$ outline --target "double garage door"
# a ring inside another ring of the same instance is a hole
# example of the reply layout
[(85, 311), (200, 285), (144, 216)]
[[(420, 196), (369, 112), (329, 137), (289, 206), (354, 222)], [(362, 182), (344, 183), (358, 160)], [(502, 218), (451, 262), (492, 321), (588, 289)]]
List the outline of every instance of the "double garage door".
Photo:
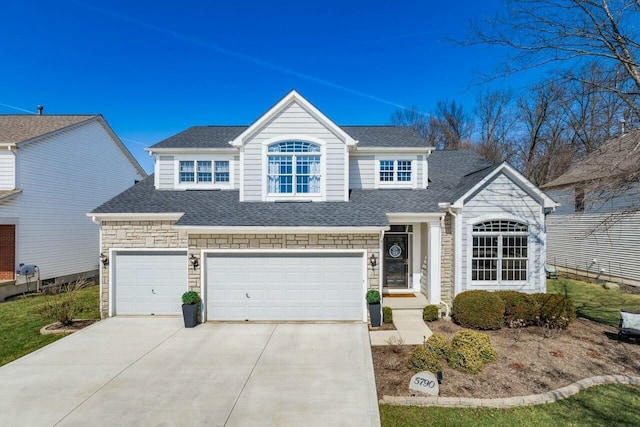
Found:
[[(364, 314), (364, 265), (362, 253), (278, 253), (209, 253), (203, 263), (205, 282), (204, 291), (207, 320), (258, 321), (298, 321), (349, 320), (362, 321)], [(186, 253), (161, 253), (122, 253), (117, 255), (114, 268), (115, 274), (116, 314), (180, 314), (180, 296), (186, 289), (188, 261)]]

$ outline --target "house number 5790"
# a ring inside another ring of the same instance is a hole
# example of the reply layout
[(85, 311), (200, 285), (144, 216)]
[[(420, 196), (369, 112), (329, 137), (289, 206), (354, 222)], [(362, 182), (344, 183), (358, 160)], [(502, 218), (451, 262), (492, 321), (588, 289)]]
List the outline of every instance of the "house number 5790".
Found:
[(414, 380), (414, 384), (427, 387), (432, 388), (435, 386), (435, 382), (431, 380), (429, 380), (422, 378), (415, 378)]

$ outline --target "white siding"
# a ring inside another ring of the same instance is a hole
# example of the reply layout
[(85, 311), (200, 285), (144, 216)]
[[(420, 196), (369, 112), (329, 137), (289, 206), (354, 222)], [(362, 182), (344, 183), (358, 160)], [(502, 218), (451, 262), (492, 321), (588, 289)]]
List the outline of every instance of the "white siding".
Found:
[(375, 186), (375, 155), (351, 155), (349, 162), (350, 180), (349, 187), (353, 189), (373, 189)]
[(472, 225), (480, 220), (485, 221), (493, 219), (516, 219), (529, 225), (530, 236), (529, 241), (529, 270), (527, 284), (524, 286), (507, 288), (531, 292), (545, 292), (546, 286), (543, 278), (544, 264), (544, 216), (542, 206), (526, 192), (504, 174), (500, 174), (486, 186), (465, 202), (462, 212), (462, 264), (461, 279), (462, 290), (475, 289), (485, 289), (489, 290), (508, 289), (504, 286), (486, 285), (471, 285), (470, 268), (471, 264), (470, 251)]
[(234, 190), (235, 189), (239, 189), (240, 177), (239, 179), (240, 173), (240, 156), (238, 155), (233, 157), (233, 164), (231, 165), (231, 169), (233, 172), (233, 177), (229, 178), (232, 180)]
[(11, 190), (15, 189), (15, 156), (14, 152), (7, 149), (0, 149), (0, 190)]
[(174, 156), (158, 156), (157, 163), (158, 161), (158, 189), (174, 189)]
[(85, 214), (134, 184), (134, 180), (143, 178), (101, 125), (96, 121), (82, 126), (21, 147), (17, 154), (17, 187), (23, 190), (17, 197), (0, 205), (0, 222), (16, 221), (17, 247), (16, 263), (38, 264), (43, 279), (98, 269), (99, 239), (99, 228)]
[(304, 109), (296, 102), (292, 102), (255, 134), (251, 139), (246, 142), (244, 149), (244, 201), (261, 201), (262, 197), (264, 173), (263, 168), (263, 153), (262, 142), (275, 137), (286, 137), (286, 135), (303, 135), (317, 138), (325, 142), (325, 156), (326, 174), (321, 178), (325, 181), (327, 201), (343, 201), (345, 197), (345, 156), (344, 143), (332, 132)]
[[(640, 281), (640, 213), (618, 215), (614, 213), (624, 211), (634, 204), (638, 207), (638, 187), (632, 188), (623, 195), (607, 200), (601, 196), (594, 202), (594, 197), (587, 194), (584, 213), (575, 213), (573, 208), (573, 187), (567, 187), (548, 191), (551, 197), (570, 193), (571, 209), (559, 209), (547, 217), (547, 230), (548, 240), (547, 257), (548, 263), (573, 270), (577, 269), (585, 272), (596, 273), (604, 269), (603, 278), (608, 280), (609, 276)], [(611, 225), (602, 227), (606, 222)]]
[(546, 194), (555, 201), (561, 205), (555, 209), (556, 214), (570, 214), (574, 213), (575, 209), (575, 193), (573, 187), (568, 187), (561, 189), (555, 189), (547, 191)]

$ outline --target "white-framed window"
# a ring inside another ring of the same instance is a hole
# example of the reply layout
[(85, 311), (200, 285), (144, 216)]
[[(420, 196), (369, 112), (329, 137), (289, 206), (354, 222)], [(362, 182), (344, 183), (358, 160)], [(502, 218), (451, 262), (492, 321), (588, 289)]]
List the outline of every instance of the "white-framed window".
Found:
[(175, 178), (176, 188), (188, 189), (193, 188), (231, 188), (232, 168), (231, 159), (217, 160), (205, 157), (193, 156), (181, 156), (176, 159), (175, 164), (176, 170)]
[(483, 222), (473, 225), (472, 236), (472, 264), (471, 269), (472, 281), (501, 282), (526, 281), (528, 272), (529, 232), (528, 225), (516, 221), (506, 220), (493, 220)]
[(269, 195), (319, 195), (321, 191), (321, 150), (318, 144), (302, 141), (284, 141), (269, 145), (267, 149), (267, 191)]
[(398, 186), (409, 187), (413, 186), (415, 179), (414, 161), (410, 159), (380, 158), (382, 159), (377, 159), (377, 181), (379, 186)]

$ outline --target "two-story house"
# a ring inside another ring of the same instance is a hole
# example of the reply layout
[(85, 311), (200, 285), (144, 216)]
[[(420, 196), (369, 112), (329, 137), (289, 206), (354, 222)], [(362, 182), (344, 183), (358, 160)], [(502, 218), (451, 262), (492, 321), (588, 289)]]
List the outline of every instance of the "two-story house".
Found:
[(100, 224), (105, 265), (102, 271), (102, 314), (179, 314), (181, 293), (192, 288), (203, 296), (203, 315), (206, 320), (366, 320), (365, 291), (376, 288), (383, 293), (424, 293), (431, 304), (450, 303), (455, 294), (468, 289), (514, 289), (530, 292), (545, 292), (545, 216), (556, 204), (508, 164), (492, 165), (471, 151), (435, 151), (411, 128), (390, 126), (339, 126), (293, 90), (249, 126), (199, 126), (188, 129), (147, 149), (155, 158), (155, 174), (87, 214)]
[[(0, 115), (0, 299), (28, 290), (35, 290), (37, 279), (64, 279), (73, 276), (93, 276), (97, 274), (99, 264), (94, 251), (100, 239), (94, 225), (85, 215), (87, 211), (116, 195), (147, 175), (101, 115)], [(15, 276), (21, 264), (37, 266), (32, 275)]]

